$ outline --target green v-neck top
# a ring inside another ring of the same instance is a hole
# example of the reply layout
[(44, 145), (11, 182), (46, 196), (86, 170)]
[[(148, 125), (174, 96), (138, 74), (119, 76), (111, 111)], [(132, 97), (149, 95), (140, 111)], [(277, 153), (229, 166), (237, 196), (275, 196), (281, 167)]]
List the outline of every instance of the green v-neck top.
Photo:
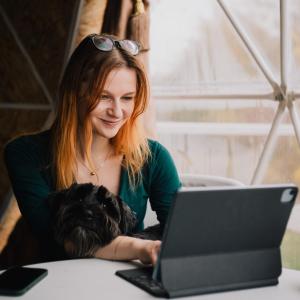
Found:
[[(51, 231), (51, 223), (50, 208), (46, 200), (48, 195), (55, 190), (54, 183), (55, 181), (51, 173), (51, 159), (50, 130), (36, 134), (18, 137), (6, 145), (4, 153), (4, 157), (11, 184), (21, 212), (37, 237), (45, 238)], [(152, 209), (156, 212), (158, 221), (164, 226), (170, 206), (176, 192), (180, 186), (180, 182), (176, 168), (172, 159), (166, 148), (156, 141), (149, 140), (149, 144), (151, 152), (151, 156), (142, 168), (142, 179), (138, 186), (133, 190), (130, 188), (128, 174), (126, 169), (122, 168), (120, 180), (119, 196), (123, 199), (136, 214), (138, 223), (134, 231), (139, 231), (143, 229), (143, 221), (146, 211), (148, 198)]]

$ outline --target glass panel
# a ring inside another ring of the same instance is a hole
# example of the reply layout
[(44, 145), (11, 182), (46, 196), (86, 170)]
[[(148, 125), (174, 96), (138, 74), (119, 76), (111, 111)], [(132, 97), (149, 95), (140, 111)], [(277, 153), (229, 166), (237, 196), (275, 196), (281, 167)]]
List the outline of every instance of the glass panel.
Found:
[(293, 136), (283, 136), (279, 137), (273, 154), (264, 179), (264, 183), (270, 183), (293, 182), (300, 186), (300, 164), (296, 163), (300, 161), (300, 150), (297, 144), (296, 138), (292, 135)]
[(280, 75), (280, 8), (279, 10), (280, 1), (268, 0), (254, 0), (250, 1), (244, 0), (224, 0), (224, 2), (234, 17), (238, 22), (243, 30), (252, 42), (252, 46), (256, 49), (263, 60), (275, 78), (279, 83)]
[[(237, 123), (241, 122), (246, 123), (262, 123), (269, 124), (268, 127), (269, 128), (275, 114), (278, 104), (273, 101), (263, 100), (231, 100), (191, 100), (187, 97), (180, 100), (160, 100), (157, 97), (156, 104), (156, 116), (158, 122), (218, 122)], [(287, 116), (284, 122), (289, 122), (289, 118)]]
[[(235, 178), (247, 184), (250, 183), (277, 110), (278, 102), (270, 101), (273, 97), (270, 85), (216, 1), (178, 0), (158, 0), (152, 1), (150, 72), (153, 94), (156, 99), (158, 138), (172, 153), (179, 172), (208, 174)], [(273, 77), (280, 85), (280, 12), (279, 1), (267, 0), (224, 0), (234, 17), (251, 40), (251, 44), (257, 51)], [(273, 155), (269, 159), (269, 163), (263, 182), (269, 183), (293, 182), (300, 185), (300, 171), (296, 162), (300, 160), (300, 151), (295, 138), (289, 115), (286, 110), (281, 124), (278, 129), (278, 138)], [(288, 91), (296, 93), (296, 99), (300, 99), (300, 2), (296, 0), (287, 1), (288, 7), (288, 32), (290, 47), (288, 55)], [(285, 267), (300, 268), (300, 201), (298, 197), (282, 246), (283, 254), (283, 263)], [(299, 100), (295, 106), (299, 114)]]
[[(167, 146), (172, 152), (179, 171), (183, 173), (196, 173), (209, 174), (228, 177), (233, 177), (240, 180), (245, 183), (250, 183), (251, 178), (262, 150), (267, 135), (271, 127), (270, 123), (274, 116), (276, 109), (276, 103), (269, 101), (172, 101), (163, 100), (157, 102), (157, 111), (159, 140)], [(292, 128), (289, 126), (283, 126), (279, 129), (281, 134), (292, 134)]]
[[(199, 93), (212, 92), (217, 93), (225, 90), (234, 91), (242, 90), (254, 92), (263, 92), (270, 91), (270, 86), (234, 30), (216, 1), (207, 1), (189, 0), (185, 1), (171, 0), (165, 0), (154, 3), (152, 11), (151, 28), (150, 74), (154, 93)], [(253, 17), (250, 13), (248, 18)]]
[[(296, 163), (300, 161), (300, 150), (295, 137), (293, 136), (281, 136), (278, 140), (272, 157), (267, 170), (264, 180), (265, 183), (274, 183), (291, 182), (295, 184), (299, 187), (300, 185), (300, 164)], [(283, 266), (290, 268), (300, 269), (300, 195), (298, 195), (297, 200), (292, 212), (288, 225), (288, 229), (285, 235), (282, 246), (282, 250)]]
[[(282, 244), (281, 248), (282, 254), (282, 261), (283, 267), (295, 269), (300, 270), (300, 235), (299, 226), (298, 229), (288, 229), (285, 234)], [(300, 206), (298, 203), (293, 210), (292, 218), (296, 218), (297, 215), (299, 221), (300, 213), (299, 215)], [(297, 209), (297, 213), (295, 213), (296, 208)]]
[(291, 0), (286, 2), (289, 4), (289, 12), (291, 32), (290, 31), (291, 41), (291, 50), (292, 54), (291, 57), (289, 77), (290, 81), (290, 90), (297, 90), (300, 95), (300, 0)]

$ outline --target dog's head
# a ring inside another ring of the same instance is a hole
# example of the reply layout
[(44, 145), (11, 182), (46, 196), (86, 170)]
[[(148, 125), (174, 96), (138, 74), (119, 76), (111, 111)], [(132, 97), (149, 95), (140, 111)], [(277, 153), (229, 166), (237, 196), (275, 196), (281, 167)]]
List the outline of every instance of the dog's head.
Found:
[(108, 244), (120, 234), (125, 234), (131, 231), (135, 225), (136, 221), (135, 216), (128, 206), (117, 196), (108, 191), (104, 186), (97, 187), (90, 183), (85, 184), (73, 184), (70, 188), (51, 194), (48, 199), (53, 212), (53, 221), (54, 237), (59, 244), (63, 245), (67, 253), (72, 257), (87, 257), (92, 256), (97, 249)]

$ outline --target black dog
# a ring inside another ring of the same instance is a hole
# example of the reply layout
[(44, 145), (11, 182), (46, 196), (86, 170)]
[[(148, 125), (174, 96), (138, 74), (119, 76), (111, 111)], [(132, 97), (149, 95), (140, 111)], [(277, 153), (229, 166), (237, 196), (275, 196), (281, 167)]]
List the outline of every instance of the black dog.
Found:
[(70, 188), (51, 194), (48, 199), (53, 212), (53, 231), (55, 240), (61, 245), (64, 246), (65, 250), (70, 257), (91, 257), (98, 248), (105, 246), (119, 235), (130, 234), (136, 223), (136, 217), (129, 207), (118, 197), (109, 192), (104, 186), (97, 187), (90, 183), (85, 184), (73, 184)]

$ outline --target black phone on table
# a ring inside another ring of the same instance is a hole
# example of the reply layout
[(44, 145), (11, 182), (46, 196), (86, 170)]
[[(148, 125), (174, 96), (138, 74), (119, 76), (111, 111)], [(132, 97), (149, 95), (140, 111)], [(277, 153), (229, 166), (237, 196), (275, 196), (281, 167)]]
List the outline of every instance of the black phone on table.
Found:
[(13, 267), (7, 270), (0, 274), (0, 295), (21, 295), (23, 294), (41, 280), (48, 274), (48, 270), (40, 268), (24, 267), (16, 266), (18, 267)]

